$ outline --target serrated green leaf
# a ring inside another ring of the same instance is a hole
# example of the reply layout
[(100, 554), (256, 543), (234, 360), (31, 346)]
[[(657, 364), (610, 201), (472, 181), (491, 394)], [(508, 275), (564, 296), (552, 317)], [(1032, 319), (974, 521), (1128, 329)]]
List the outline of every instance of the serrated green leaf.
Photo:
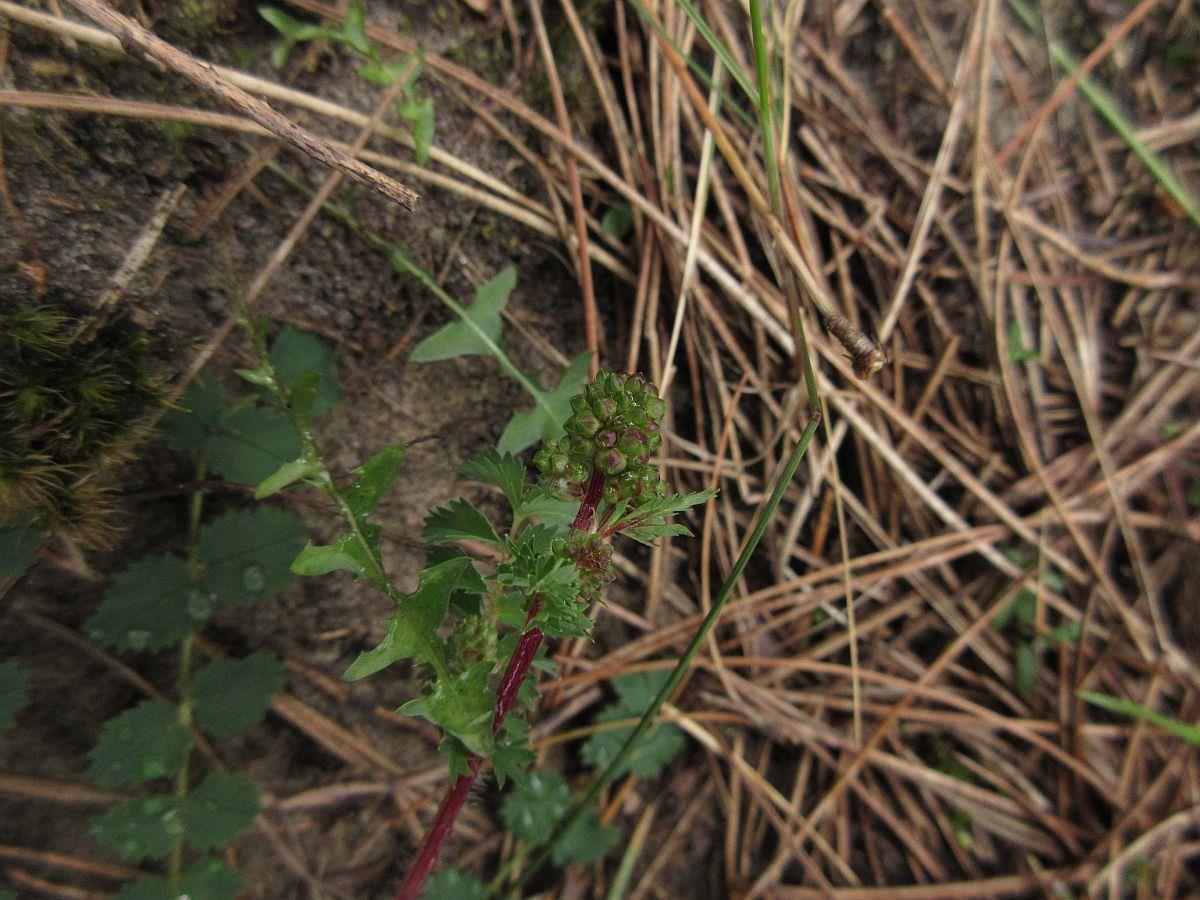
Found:
[(687, 527), (677, 523), (656, 523), (630, 527), (620, 533), (646, 546), (652, 546), (656, 538), (667, 536), (692, 536), (692, 532)]
[(198, 557), (203, 566), (202, 586), (223, 603), (246, 604), (268, 597), (285, 587), (292, 579), (291, 563), (298, 551), (307, 527), (292, 515), (270, 506), (258, 506), (251, 509), (225, 513), (200, 528), (197, 549)]
[[(716, 495), (716, 491), (709, 489), (684, 495), (676, 494), (651, 500), (631, 510), (626, 511), (610, 526), (606, 529), (606, 533), (626, 533), (633, 529), (644, 529), (665, 525), (667, 519), (688, 509), (713, 499)], [(672, 534), (681, 532), (667, 532)]]
[[(493, 772), (495, 776), (499, 787), (503, 788), (508, 778), (521, 781), (527, 769), (536, 759), (536, 754), (524, 743), (501, 743), (496, 746), (492, 759)], [(515, 718), (511, 713), (509, 719)]]
[(487, 890), (483, 883), (473, 875), (453, 869), (445, 869), (430, 876), (420, 894), (420, 900), (487, 900)]
[[(612, 761), (634, 729), (636, 722), (651, 704), (670, 676), (669, 670), (656, 670), (646, 672), (634, 673), (614, 679), (612, 683), (620, 699), (619, 703), (608, 706), (597, 715), (598, 724), (607, 724), (625, 720), (633, 720), (628, 726), (614, 729), (605, 729), (592, 734), (581, 750), (582, 760), (597, 768), (604, 768)], [(641, 777), (654, 777), (686, 747), (686, 736), (676, 725), (665, 723), (656, 726), (646, 735), (631, 756), (625, 770)]]
[(488, 679), (492, 666), (490, 660), (473, 665), (456, 676), (439, 677), (425, 695), (406, 704), (397, 711), (401, 714), (422, 717), (434, 723), (446, 733), (459, 739), (472, 753), (486, 757), (491, 755), (493, 744), (491, 729), (492, 710), (495, 698), (488, 686)]
[(192, 583), (187, 566), (181, 558), (170, 554), (144, 556), (115, 577), (106, 591), (98, 610), (84, 623), (84, 631), (91, 638), (109, 647), (124, 651), (161, 650), (176, 646), (190, 635), (196, 633), (213, 610), (214, 604), (207, 591)]
[(255, 499), (260, 500), (269, 497), (299, 480), (311, 478), (320, 474), (320, 468), (313, 462), (302, 457), (285, 463), (270, 476), (261, 482), (258, 486), (255, 493)]
[[(657, 726), (647, 733), (632, 754), (622, 772), (627, 771), (640, 777), (654, 777), (686, 747), (685, 735), (674, 724), (664, 723)], [(599, 731), (591, 735), (581, 750), (581, 758), (594, 768), (603, 769), (613, 760), (633, 730), (642, 713), (621, 704), (605, 707), (597, 716), (597, 723), (602, 725), (625, 720), (631, 720), (628, 726)]]
[(516, 269), (510, 265), (501, 271), (498, 275), (476, 290), (474, 303), (463, 310), (463, 320), (450, 323), (420, 342), (409, 357), (414, 362), (430, 362), (468, 355), (494, 355), (493, 347), (501, 347), (501, 313), (516, 282)]
[(435, 632), (446, 616), (451, 592), (455, 589), (471, 565), (470, 560), (465, 557), (455, 557), (421, 571), (418, 588), (398, 601), (395, 615), (382, 623), (389, 629), (380, 644), (372, 650), (361, 653), (343, 676), (347, 680), (357, 680), (378, 671), (394, 662), (414, 657), (421, 661), (436, 665), (443, 665), (444, 652)]
[(500, 545), (501, 541), (490, 521), (474, 505), (463, 499), (455, 499), (447, 506), (434, 509), (427, 517), (422, 535), (423, 539), (431, 543), (444, 543), (462, 540), (481, 540)]
[[(367, 578), (386, 591), (389, 582), (373, 555), (354, 534), (346, 534), (330, 545), (320, 547), (309, 543), (292, 562), (291, 571), (295, 574), (306, 576), (321, 575), (340, 570), (349, 571), (358, 576)], [(375, 548), (380, 529), (377, 525), (363, 524), (359, 527), (369, 544)]]
[(28, 686), (29, 676), (27, 671), (14, 661), (0, 663), (0, 732), (14, 726), (16, 714), (28, 704)]
[(185, 870), (178, 891), (173, 887), (170, 879), (165, 876), (149, 876), (126, 885), (117, 896), (117, 900), (179, 900), (184, 896), (189, 900), (229, 900), (236, 897), (242, 883), (241, 874), (229, 868), (220, 860), (207, 857)]
[(552, 857), (555, 865), (562, 867), (571, 862), (587, 864), (603, 859), (620, 841), (621, 837), (620, 831), (614, 826), (602, 826), (598, 816), (593, 810), (578, 821), (555, 848)]
[(670, 671), (666, 669), (656, 669), (619, 676), (611, 680), (611, 684), (624, 706), (633, 711), (639, 716), (648, 709), (670, 678)]
[(284, 668), (280, 661), (265, 652), (257, 652), (242, 659), (215, 660), (198, 673), (192, 683), (191, 691), (197, 720), (215, 736), (221, 737), (246, 728), (260, 721), (268, 708), (273, 695), (283, 688)]
[(172, 796), (140, 797), (122, 802), (95, 820), (89, 831), (99, 842), (115, 850), (123, 859), (136, 862), (162, 859), (168, 854), (176, 837), (182, 833), (183, 827), (176, 798)]
[(593, 623), (587, 615), (588, 603), (576, 595), (548, 593), (541, 596), (541, 604), (536, 615), (528, 624), (538, 626), (548, 637), (562, 639), (591, 636)]
[(355, 480), (343, 495), (353, 515), (362, 518), (370, 515), (399, 473), (406, 456), (407, 444), (399, 443), (389, 446), (378, 452), (364, 465), (354, 470)]
[(533, 519), (554, 529), (557, 535), (565, 532), (577, 513), (580, 505), (579, 501), (565, 501), (551, 497), (539, 488), (529, 492), (516, 510), (514, 516), (514, 525), (529, 519)]
[(575, 359), (564, 372), (556, 386), (547, 392), (533, 385), (537, 392), (535, 398), (538, 402), (533, 409), (514, 415), (506, 427), (497, 445), (499, 451), (517, 453), (542, 440), (558, 438), (563, 432), (563, 427), (571, 413), (570, 400), (580, 392), (588, 377), (591, 354), (585, 353)]
[(260, 808), (259, 792), (257, 786), (245, 776), (237, 773), (216, 771), (211, 773), (188, 797), (181, 810), (185, 837), (189, 844), (201, 850), (215, 849), (231, 841), (242, 831), (251, 825)]
[(163, 418), (160, 428), (172, 449), (178, 452), (194, 451), (204, 456), (212, 470), (226, 479), (238, 483), (257, 484), (273, 474), (285, 463), (300, 455), (300, 440), (283, 412), (261, 409), (247, 402), (230, 408), (224, 404), (224, 391), (203, 376), (188, 387), (180, 401), (182, 409), (169, 412)]
[(40, 529), (24, 524), (7, 524), (0, 526), (0, 581), (19, 576), (36, 561), (36, 551), (44, 544), (44, 535)]
[(460, 472), (464, 477), (494, 485), (502, 491), (515, 512), (522, 504), (525, 492), (526, 466), (510, 453), (502, 453), (494, 448), (488, 448), (461, 466)]
[(501, 808), (501, 817), (509, 831), (533, 847), (539, 846), (547, 842), (553, 834), (555, 827), (571, 806), (571, 791), (565, 779), (555, 771), (533, 772), (522, 782), (517, 783), (504, 799)]
[(334, 348), (312, 334), (287, 325), (279, 332), (271, 346), (269, 356), (280, 380), (289, 391), (295, 391), (305, 373), (314, 373), (316, 378), (312, 386), (311, 413), (318, 416), (338, 403), (342, 395), (337, 379), (335, 353)]
[(178, 722), (178, 709), (165, 699), (144, 700), (136, 706), (107, 721), (102, 727), (99, 742), (89, 753), (89, 774), (101, 787), (109, 788), (174, 776), (184, 767), (192, 744), (192, 735)]

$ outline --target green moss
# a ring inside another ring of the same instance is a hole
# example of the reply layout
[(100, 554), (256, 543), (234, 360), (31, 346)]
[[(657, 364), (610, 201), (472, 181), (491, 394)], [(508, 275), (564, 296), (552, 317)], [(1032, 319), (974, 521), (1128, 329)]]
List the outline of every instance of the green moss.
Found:
[(146, 432), (137, 422), (163, 398), (161, 384), (151, 375), (147, 340), (120, 325), (108, 326), (91, 337), (85, 324), (30, 301), (0, 310), (0, 430), (8, 436), (0, 447), (0, 523), (24, 520), (43, 528), (63, 531), (88, 546), (107, 545), (115, 534), (114, 469), (127, 460)]

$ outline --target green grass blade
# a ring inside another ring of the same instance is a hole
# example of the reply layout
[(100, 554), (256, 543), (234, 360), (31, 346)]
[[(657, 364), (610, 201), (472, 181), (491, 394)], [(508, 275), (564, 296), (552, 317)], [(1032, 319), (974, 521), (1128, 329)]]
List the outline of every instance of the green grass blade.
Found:
[[(1090, 77), (1086, 76), (1079, 81), (1079, 90), (1092, 104), (1100, 115), (1107, 121), (1169, 194), (1183, 209), (1190, 220), (1200, 229), (1200, 202), (1174, 172), (1165, 158), (1142, 142), (1138, 136), (1136, 126), (1124, 113), (1115, 97)], [(1080, 66), (1069, 50), (1055, 39), (1044, 36), (1053, 60), (1069, 74), (1074, 73)], [(1036, 13), (1022, 0), (1008, 0), (1009, 5), (1025, 25), (1036, 34), (1044, 34)]]
[(1177, 719), (1155, 711), (1133, 701), (1104, 694), (1078, 690), (1077, 695), (1087, 702), (1112, 712), (1138, 719), (1154, 725), (1191, 744), (1200, 747), (1200, 728)]

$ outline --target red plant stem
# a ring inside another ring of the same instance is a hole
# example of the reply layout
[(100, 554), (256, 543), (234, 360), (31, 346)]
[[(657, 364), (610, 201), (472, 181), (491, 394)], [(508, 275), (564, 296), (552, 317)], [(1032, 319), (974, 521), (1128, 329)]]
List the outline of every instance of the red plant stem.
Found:
[[(484, 758), (473, 754), (467, 760), (469, 773), (458, 777), (440, 805), (432, 825), (426, 834), (418, 855), (396, 895), (394, 900), (417, 900), (425, 881), (433, 871), (442, 846), (452, 832), (455, 821), (481, 771)], [(534, 627), (524, 631), (498, 687), (492, 723), (493, 738), (498, 736), (508, 714), (516, 703), (522, 685), (544, 636), (540, 628)], [(589, 531), (604, 487), (604, 474), (597, 469), (591, 480), (571, 529), (575, 531)], [(534, 598), (526, 617), (527, 624), (537, 615), (541, 600)]]

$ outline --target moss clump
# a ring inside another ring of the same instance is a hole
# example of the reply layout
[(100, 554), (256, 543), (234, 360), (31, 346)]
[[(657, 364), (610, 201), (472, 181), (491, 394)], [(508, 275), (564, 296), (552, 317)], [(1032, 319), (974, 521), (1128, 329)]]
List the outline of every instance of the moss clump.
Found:
[(0, 309), (0, 430), (6, 437), (0, 444), (0, 523), (22, 521), (47, 529), (61, 531), (89, 547), (108, 545), (115, 535), (115, 507), (113, 499), (113, 470), (128, 458), (146, 430), (136, 423), (163, 397), (162, 385), (150, 374), (147, 340), (111, 325), (91, 338), (78, 322), (41, 305), (18, 303), (14, 309)]

